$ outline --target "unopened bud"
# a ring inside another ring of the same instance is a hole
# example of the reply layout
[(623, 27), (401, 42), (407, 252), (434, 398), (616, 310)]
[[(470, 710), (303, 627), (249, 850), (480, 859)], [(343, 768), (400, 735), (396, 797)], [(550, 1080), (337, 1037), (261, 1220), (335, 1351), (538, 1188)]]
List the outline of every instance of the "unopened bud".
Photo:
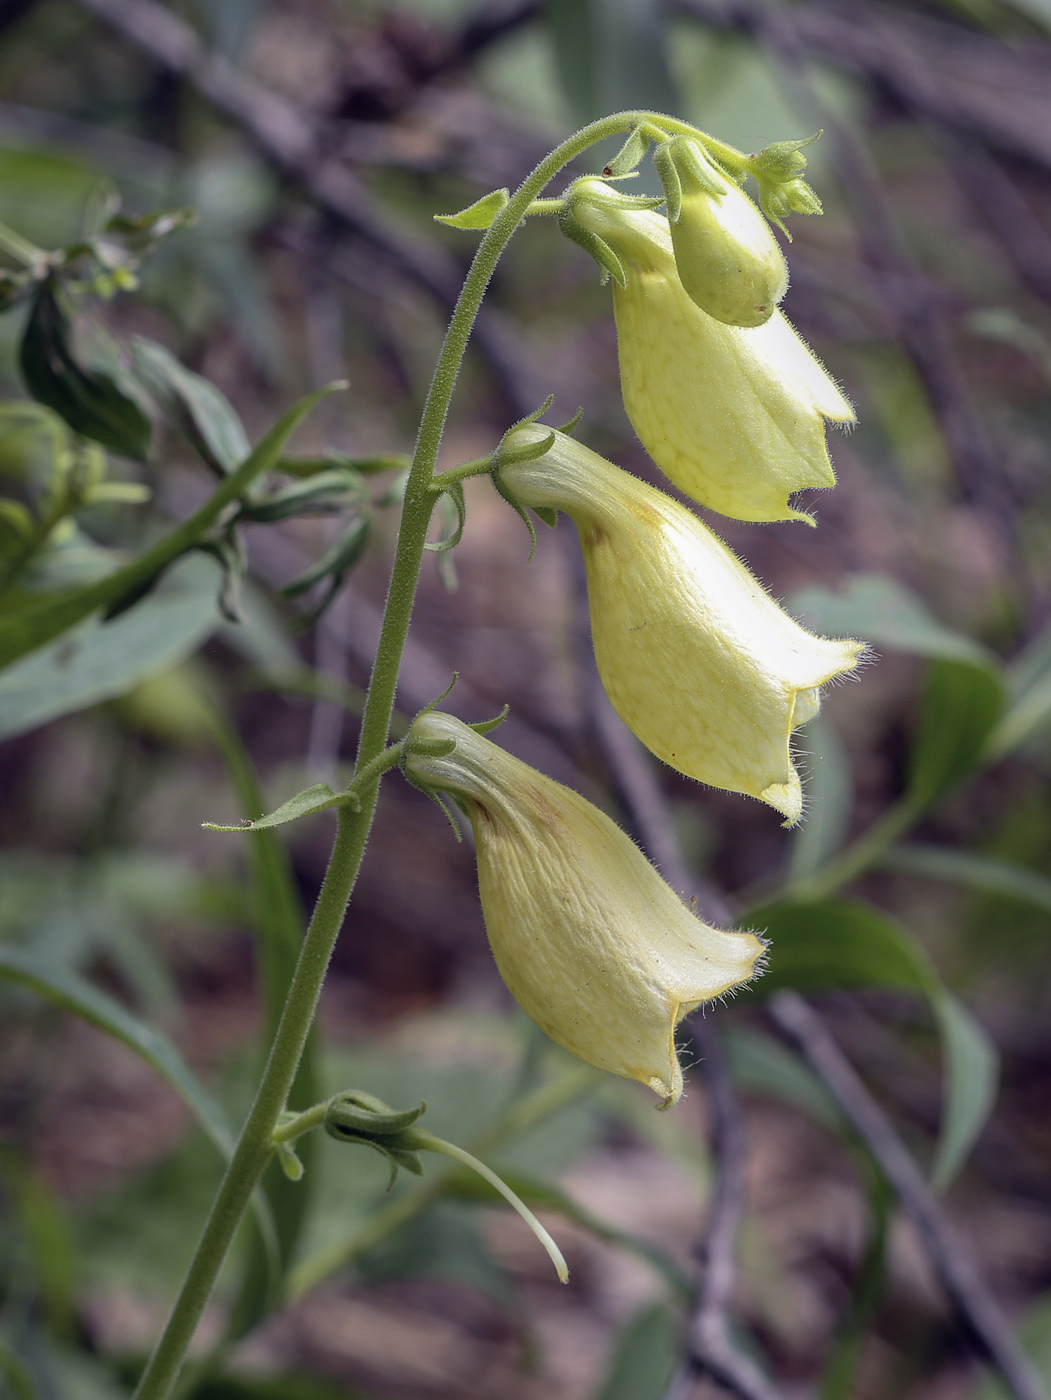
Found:
[(788, 268), (767, 221), (748, 196), (709, 160), (699, 142), (687, 137), (678, 137), (658, 147), (653, 158), (665, 189), (676, 265), (682, 285), (696, 305), (722, 323), (754, 328), (765, 323), (788, 288)]

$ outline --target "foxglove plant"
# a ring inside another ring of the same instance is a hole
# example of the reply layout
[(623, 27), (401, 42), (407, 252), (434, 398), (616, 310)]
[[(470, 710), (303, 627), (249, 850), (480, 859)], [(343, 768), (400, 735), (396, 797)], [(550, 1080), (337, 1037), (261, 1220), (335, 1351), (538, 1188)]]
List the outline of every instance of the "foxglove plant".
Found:
[[(617, 826), (585, 800), (504, 753), (475, 727), (428, 709), (397, 744), (389, 744), (394, 697), (431, 517), (440, 498), (450, 498), (464, 523), (463, 479), (484, 473), (522, 514), (529, 507), (549, 522), (563, 509), (578, 526), (588, 568), (593, 634), (600, 672), (615, 707), (652, 751), (691, 778), (763, 799), (793, 823), (801, 811), (801, 791), (789, 750), (791, 731), (817, 710), (820, 686), (856, 665), (859, 643), (815, 638), (791, 620), (723, 544), (687, 510), (535, 419), (516, 425), (489, 457), (435, 474), (437, 454), (467, 340), (498, 259), (525, 216), (550, 215), (612, 275), (625, 406), (643, 444), (669, 478), (697, 500), (737, 519), (810, 519), (787, 502), (793, 491), (834, 484), (824, 439), (824, 419), (850, 421), (853, 411), (775, 305), (787, 285), (784, 263), (764, 218), (739, 188), (746, 175), (756, 176), (767, 216), (820, 208), (802, 177), (804, 142), (785, 142), (749, 157), (674, 118), (629, 111), (592, 123), (549, 154), (513, 195), (498, 190), (445, 223), (485, 230), (450, 322), (423, 411), (408, 479), (381, 633), (364, 709), (354, 781), (341, 793), (311, 788), (261, 822), (267, 826), (328, 806), (339, 812), (333, 851), (258, 1090), (167, 1326), (139, 1383), (136, 1400), (167, 1400), (251, 1194), (274, 1154), (291, 1178), (301, 1171), (291, 1143), (313, 1127), (381, 1151), (392, 1165), (418, 1172), (421, 1148), (468, 1160), (462, 1150), (417, 1128), (418, 1109), (399, 1112), (356, 1090), (294, 1115), (285, 1108), (370, 832), (380, 780), (393, 767), (433, 794), (447, 794), (467, 814), (475, 834), (482, 902), (494, 955), (508, 986), (537, 1024), (587, 1063), (649, 1084), (668, 1105), (683, 1091), (673, 1032), (682, 1015), (754, 976), (763, 947), (759, 932), (714, 930), (694, 917)], [(670, 217), (655, 212), (662, 201), (625, 196), (600, 177), (575, 180), (561, 197), (543, 198), (547, 184), (592, 145), (623, 132), (626, 145), (605, 172), (611, 179), (630, 174), (653, 143)]]

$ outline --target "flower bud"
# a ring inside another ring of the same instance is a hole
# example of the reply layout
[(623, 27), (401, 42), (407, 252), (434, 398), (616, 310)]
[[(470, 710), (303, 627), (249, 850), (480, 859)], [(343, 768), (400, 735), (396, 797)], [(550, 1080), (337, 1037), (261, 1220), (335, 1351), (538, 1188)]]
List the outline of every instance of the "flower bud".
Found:
[(767, 221), (747, 195), (708, 159), (700, 143), (688, 137), (677, 137), (657, 147), (653, 159), (665, 189), (675, 262), (682, 285), (695, 304), (717, 320), (733, 326), (756, 327), (766, 323), (788, 288), (788, 268)]
[[(790, 753), (790, 732), (818, 712), (819, 686), (856, 668), (863, 643), (816, 637), (799, 625), (771, 598), (736, 556), (690, 511), (558, 431), (545, 455), (497, 467), (503, 488), (523, 506), (563, 509), (577, 524), (586, 565), (594, 652), (605, 691), (621, 718), (655, 755), (683, 774), (716, 787), (751, 795), (771, 804), (792, 826), (802, 814), (802, 789)], [(513, 450), (552, 431), (532, 425), (512, 430), (506, 441)]]
[[(674, 1028), (688, 1011), (754, 976), (764, 945), (754, 933), (717, 931), (695, 918), (623, 831), (587, 800), (514, 758), (451, 716), (431, 711), (413, 721), (406, 752), (405, 772), (418, 785), (451, 794), (469, 817), (475, 835), (480, 893), (490, 944), (500, 973), (512, 994), (536, 1024), (565, 1049), (595, 1067), (646, 1083), (668, 1104), (677, 1102), (684, 1086), (674, 1044)], [(454, 752), (441, 757), (413, 754), (412, 739), (456, 739)]]
[(647, 452), (676, 486), (702, 504), (733, 518), (756, 521), (812, 518), (788, 504), (788, 497), (799, 490), (836, 484), (825, 442), (824, 419), (853, 422), (850, 404), (778, 309), (763, 326), (749, 328), (727, 325), (702, 311), (685, 291), (676, 269), (668, 220), (648, 210), (611, 205), (600, 180), (578, 180), (569, 196), (572, 221), (615, 259), (624, 276), (613, 285), (623, 399), (628, 417)]

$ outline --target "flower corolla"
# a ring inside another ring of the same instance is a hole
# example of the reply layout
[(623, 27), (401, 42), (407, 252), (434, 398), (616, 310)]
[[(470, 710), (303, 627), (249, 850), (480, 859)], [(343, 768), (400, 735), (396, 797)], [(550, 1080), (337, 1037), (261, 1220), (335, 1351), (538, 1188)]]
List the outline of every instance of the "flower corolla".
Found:
[(620, 827), (587, 800), (521, 762), (453, 717), (431, 711), (416, 718), (408, 736), (404, 766), (407, 776), (421, 787), (450, 794), (470, 819), (475, 838), (481, 901), (491, 947), (502, 978), (528, 1016), (555, 1041), (587, 1064), (649, 1085), (667, 1105), (678, 1101), (684, 1084), (674, 1042), (674, 1029), (685, 1013), (753, 977), (765, 945), (753, 932), (720, 931), (696, 919)]
[(724, 324), (755, 328), (767, 322), (788, 288), (788, 268), (768, 222), (738, 184), (713, 164), (698, 141), (681, 135), (657, 147), (653, 158), (666, 193), (671, 237), (677, 270), (685, 291), (700, 309)]
[(668, 219), (621, 198), (599, 179), (587, 178), (574, 182), (561, 223), (567, 234), (602, 256), (603, 266), (616, 271), (613, 289), (622, 391), (626, 412), (644, 448), (670, 480), (691, 498), (729, 517), (752, 521), (798, 519), (813, 523), (809, 515), (789, 505), (788, 496), (807, 488), (829, 488), (836, 484), (825, 441), (824, 420), (853, 422), (852, 407), (782, 313), (776, 308), (765, 323), (751, 328), (726, 324), (703, 311), (685, 290), (677, 269)]
[[(586, 565), (594, 652), (605, 691), (621, 718), (655, 755), (683, 774), (713, 786), (750, 795), (771, 804), (792, 826), (802, 814), (802, 787), (789, 750), (792, 730), (818, 712), (820, 686), (855, 669), (864, 647), (859, 641), (826, 639), (807, 632), (779, 606), (724, 543), (687, 509), (562, 433), (534, 424), (516, 428), (505, 437), (496, 469), (502, 489), (521, 506), (565, 511), (577, 525)], [(551, 437), (547, 452), (523, 461), (514, 458)]]

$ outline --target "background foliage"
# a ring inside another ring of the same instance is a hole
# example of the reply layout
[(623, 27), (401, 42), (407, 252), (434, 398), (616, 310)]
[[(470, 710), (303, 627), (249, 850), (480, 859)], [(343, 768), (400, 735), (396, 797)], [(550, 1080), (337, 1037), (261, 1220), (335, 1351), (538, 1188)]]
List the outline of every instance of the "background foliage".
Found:
[[(530, 1238), (467, 1179), (438, 1168), (385, 1196), (385, 1164), (328, 1142), (306, 1145), (303, 1183), (272, 1175), (205, 1331), (213, 1359), (188, 1381), (195, 1400), (320, 1400), (331, 1395), (628, 1400), (718, 1390), (695, 1325), (713, 1297), (695, 1284), (730, 1177), (746, 1194), (732, 1314), (739, 1343), (788, 1394), (987, 1397), (1002, 1394), (922, 1238), (771, 993), (805, 991), (932, 1183), (1039, 1366), (1051, 1373), (1047, 931), (1051, 913), (1050, 638), (1051, 12), (1044, 0), (758, 5), (699, 0), (349, 6), (340, 0), (235, 0), (162, 6), (151, 0), (9, 0), (0, 12), (0, 220), (40, 249), (69, 249), (61, 271), (91, 295), (29, 294), (17, 246), (6, 249), (0, 339), (0, 545), (8, 575), (0, 611), (2, 1096), (0, 1394), (97, 1400), (126, 1395), (185, 1263), (275, 1013), (330, 844), (330, 816), (242, 839), (199, 829), (274, 808), (307, 783), (335, 782), (352, 744), (396, 527), (400, 470), (473, 237), (431, 221), (517, 181), (572, 124), (630, 105), (669, 110), (746, 149), (825, 128), (808, 155), (826, 216), (794, 223), (788, 312), (858, 406), (859, 430), (832, 442), (840, 488), (813, 501), (822, 528), (716, 523), (776, 594), (816, 628), (866, 637), (879, 659), (806, 730), (809, 821), (786, 836), (770, 811), (644, 765), (596, 696), (575, 543), (566, 527), (544, 535), (532, 566), (522, 527), (484, 483), (470, 482), (464, 540), (427, 567), (398, 702), (409, 715), (462, 674), (448, 704), (470, 720), (513, 706), (500, 742), (620, 816), (700, 906), (766, 925), (775, 943), (763, 983), (714, 1017), (745, 1115), (723, 1114), (713, 1044), (681, 1110), (657, 1118), (643, 1093), (576, 1069), (510, 1007), (486, 950), (470, 856), (418, 792), (390, 780), (298, 1094), (301, 1105), (351, 1082), (406, 1107), (427, 1098), (432, 1130), (485, 1153), (531, 1204), (549, 1210), (574, 1272), (561, 1290)], [(502, 265), (457, 402), (442, 464), (478, 455), (553, 389), (562, 418), (587, 403), (582, 439), (652, 481), (619, 403), (612, 318), (591, 264), (546, 225), (523, 228)], [(153, 581), (176, 530), (249, 455), (261, 483), (240, 518)], [(346, 376), (350, 393), (322, 399), (285, 446), (271, 426), (301, 396)]]

